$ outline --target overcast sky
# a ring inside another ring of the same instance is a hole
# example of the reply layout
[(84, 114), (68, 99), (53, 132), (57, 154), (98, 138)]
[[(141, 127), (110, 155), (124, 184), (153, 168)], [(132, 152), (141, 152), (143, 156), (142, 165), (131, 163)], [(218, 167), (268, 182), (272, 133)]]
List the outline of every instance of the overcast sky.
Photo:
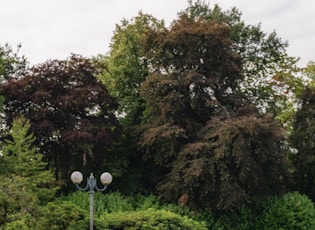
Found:
[[(65, 59), (72, 53), (81, 54), (87, 58), (98, 54), (106, 54), (115, 27), (123, 18), (128, 19), (138, 15), (139, 11), (150, 14), (158, 19), (164, 19), (167, 25), (177, 17), (177, 13), (188, 6), (188, 0), (60, 0), (0, 0), (0, 45), (7, 43), (15, 48), (18, 43), (22, 44), (21, 53), (25, 55), (31, 64), (41, 63), (49, 59)], [(263, 32), (271, 32), (275, 29), (279, 37), (290, 43), (288, 50), (289, 55), (301, 58), (300, 65), (304, 66), (311, 60), (315, 61), (315, 12), (315, 0), (209, 0), (210, 7), (217, 3), (225, 10), (235, 6), (243, 13), (243, 20), (248, 24), (257, 24), (261, 22)]]

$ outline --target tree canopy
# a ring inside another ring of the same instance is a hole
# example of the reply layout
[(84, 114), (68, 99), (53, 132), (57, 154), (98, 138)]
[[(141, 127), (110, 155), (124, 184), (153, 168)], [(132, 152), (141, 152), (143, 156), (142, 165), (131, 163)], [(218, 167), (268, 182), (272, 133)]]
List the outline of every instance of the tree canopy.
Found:
[[(220, 213), (262, 197), (283, 194), (288, 186), (291, 174), (295, 176), (295, 188), (314, 199), (313, 141), (312, 134), (313, 130), (314, 63), (310, 63), (301, 75), (296, 65), (297, 60), (286, 53), (288, 43), (277, 36), (276, 32), (264, 33), (259, 25), (247, 25), (241, 18), (242, 14), (235, 8), (224, 12), (217, 4), (212, 8), (202, 0), (188, 1), (189, 6), (178, 14), (177, 18), (166, 28), (164, 22), (142, 12), (130, 20), (123, 19), (116, 28), (107, 54), (88, 59), (75, 54), (66, 60), (51, 60), (26, 70), (26, 60), (8, 46), (0, 47), (0, 104), (3, 108), (2, 133), (4, 157), (0, 158), (0, 176), (4, 182), (1, 188), (6, 195), (0, 198), (0, 206), (8, 213), (21, 209), (22, 214), (28, 211), (23, 199), (30, 203), (32, 208), (37, 205), (39, 196), (32, 195), (25, 190), (22, 194), (6, 192), (17, 187), (27, 188), (22, 177), (31, 177), (40, 182), (32, 173), (28, 166), (40, 171), (42, 166), (53, 169), (57, 179), (68, 179), (71, 171), (79, 170), (86, 174), (92, 172), (97, 174), (105, 169), (114, 173), (116, 189), (129, 194), (138, 192), (159, 194), (166, 201), (174, 202), (194, 208)], [(6, 174), (14, 174), (15, 185), (10, 184)], [(17, 206), (8, 206), (13, 199), (17, 200)], [(0, 224), (8, 219), (0, 216)], [(292, 160), (295, 168), (291, 167), (288, 160)], [(9, 157), (20, 155), (15, 160)], [(20, 119), (21, 113), (26, 118)], [(291, 133), (290, 139), (285, 138)]]
[(105, 158), (111, 146), (120, 135), (121, 129), (114, 113), (117, 107), (117, 103), (114, 100), (108, 93), (104, 85), (96, 79), (97, 69), (91, 60), (80, 57), (82, 56), (73, 55), (67, 60), (62, 61), (56, 60), (51, 60), (34, 67), (25, 75), (21, 76), (17, 79), (12, 79), (1, 85), (0, 93), (5, 96), (5, 102), (4, 111), (7, 124), (9, 126), (14, 118), (22, 114), (31, 121), (31, 129), (36, 138), (36, 143), (44, 155), (50, 166), (54, 166), (56, 170), (56, 178), (68, 178), (69, 170), (73, 170), (77, 168), (84, 168), (88, 170), (94, 169), (101, 170), (105, 163)]
[(209, 20), (215, 20), (219, 23), (230, 26), (231, 31), (229, 37), (234, 43), (233, 50), (242, 57), (242, 66), (241, 71), (244, 78), (242, 82), (242, 91), (261, 109), (265, 112), (272, 113), (274, 117), (280, 118), (283, 121), (293, 115), (290, 112), (294, 103), (294, 95), (303, 89), (303, 79), (298, 74), (300, 70), (297, 66), (298, 58), (291, 57), (287, 54), (286, 49), (289, 44), (278, 37), (276, 31), (268, 34), (262, 31), (261, 24), (255, 25), (248, 25), (242, 19), (242, 14), (238, 9), (234, 7), (229, 10), (224, 11), (217, 4), (212, 7), (201, 0), (189, 1), (189, 7), (182, 11), (183, 14), (187, 14), (191, 19), (196, 20), (203, 18)]
[(121, 24), (117, 25), (110, 43), (110, 51), (108, 56), (100, 58), (105, 68), (100, 74), (100, 78), (108, 88), (111, 95), (116, 98), (119, 104), (119, 114), (123, 117), (122, 122), (128, 125), (133, 125), (141, 122), (141, 115), (144, 108), (143, 101), (139, 95), (139, 88), (141, 84), (146, 78), (149, 72), (149, 68), (147, 64), (146, 58), (143, 54), (143, 49), (141, 43), (149, 28), (154, 28), (158, 29), (164, 27), (164, 22), (156, 19), (150, 15), (144, 14), (140, 11), (139, 15), (129, 20), (125, 19), (121, 21)]
[(225, 210), (244, 202), (249, 202), (256, 196), (264, 196), (283, 192), (290, 176), (282, 148), (282, 134), (280, 126), (267, 116), (260, 114), (259, 110), (240, 90), (239, 85), (243, 78), (241, 66), (242, 62), (240, 55), (235, 52), (233, 42), (230, 38), (230, 28), (214, 20), (208, 20), (201, 18), (195, 20), (182, 13), (177, 21), (173, 22), (171, 27), (162, 31), (151, 30), (148, 34), (145, 45), (148, 60), (155, 72), (149, 75), (146, 81), (141, 85), (141, 94), (145, 101), (147, 118), (146, 122), (142, 127), (143, 131), (139, 143), (146, 159), (152, 159), (156, 166), (156, 191), (169, 200), (174, 200), (184, 194), (188, 194), (190, 204), (214, 210)]

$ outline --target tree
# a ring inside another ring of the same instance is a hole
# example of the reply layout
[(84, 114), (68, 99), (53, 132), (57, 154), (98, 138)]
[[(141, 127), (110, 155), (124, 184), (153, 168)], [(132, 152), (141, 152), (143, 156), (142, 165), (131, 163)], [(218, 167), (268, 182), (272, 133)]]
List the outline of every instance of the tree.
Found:
[(308, 196), (314, 201), (315, 199), (315, 190), (314, 186), (315, 182), (315, 140), (314, 136), (315, 124), (314, 114), (315, 104), (315, 96), (314, 79), (313, 77), (315, 72), (314, 69), (314, 64), (310, 63), (306, 69), (306, 73), (312, 80), (307, 88), (305, 89), (300, 98), (300, 106), (298, 110), (295, 115), (295, 119), (293, 125), (293, 129), (289, 140), (292, 145), (296, 151), (292, 156), (293, 163), (296, 169), (294, 175), (295, 175), (294, 180), (296, 186), (295, 189)]
[[(20, 45), (16, 48), (18, 48), (16, 52), (14, 52), (12, 48), (7, 44), (3, 45), (5, 46), (0, 46), (0, 81), (1, 83), (6, 81), (11, 78), (15, 78), (23, 73), (25, 73), (27, 69), (28, 63), (25, 57), (24, 56), (20, 56), (18, 52), (19, 52)], [(2, 111), (4, 101), (4, 97), (0, 95), (0, 111)]]
[[(257, 105), (265, 113), (270, 113), (290, 130), (297, 99), (305, 85), (303, 78), (299, 75), (300, 71), (296, 64), (298, 59), (289, 56), (286, 52), (289, 43), (278, 37), (276, 32), (266, 33), (261, 30), (261, 25), (248, 25), (242, 19), (242, 14), (238, 9), (234, 8), (224, 11), (217, 5), (211, 7), (201, 0), (196, 1), (188, 1), (189, 5), (179, 14), (186, 14), (190, 18), (197, 21), (200, 17), (206, 20), (215, 20), (219, 23), (227, 26), (231, 28), (229, 35), (230, 39), (234, 43), (233, 50), (242, 57), (242, 61), (241, 72), (244, 77), (241, 89), (243, 93)], [(164, 24), (159, 22), (148, 15), (141, 14), (129, 21), (123, 20), (121, 25), (116, 27), (115, 33), (111, 43), (111, 49), (104, 62), (107, 70), (100, 76), (109, 87), (110, 91), (118, 101), (120, 105), (120, 111), (124, 116), (123, 122), (130, 124), (141, 122), (143, 115), (143, 101), (139, 94), (139, 88), (148, 74), (152, 72), (152, 68), (148, 65), (147, 58), (142, 51), (142, 46), (141, 41), (149, 27), (150, 28), (163, 31), (165, 28)]]
[(118, 145), (115, 146), (115, 152), (127, 158), (125, 166), (120, 168), (121, 176), (116, 178), (116, 185), (120, 186), (122, 190), (128, 194), (141, 191), (141, 192), (150, 190), (150, 187), (142, 181), (150, 181), (150, 176), (146, 173), (150, 166), (144, 165), (131, 134), (133, 126), (141, 123), (145, 107), (144, 102), (140, 95), (140, 86), (145, 80), (149, 73), (149, 68), (146, 57), (143, 54), (142, 42), (149, 28), (153, 28), (157, 29), (164, 28), (164, 23), (149, 15), (140, 12), (137, 16), (129, 20), (123, 19), (119, 25), (117, 25), (110, 43), (110, 49), (108, 56), (98, 57), (101, 62), (103, 69), (98, 76), (106, 86), (111, 94), (118, 103), (118, 108), (119, 120), (124, 129), (124, 134)]
[(185, 193), (189, 197), (188, 204), (195, 207), (216, 210), (224, 210), (232, 208), (244, 202), (249, 202), (257, 196), (266, 196), (283, 192), (289, 177), (288, 169), (282, 149), (282, 132), (278, 125), (270, 118), (261, 114), (257, 108), (240, 90), (239, 86), (243, 79), (241, 66), (242, 62), (241, 56), (234, 50), (230, 27), (215, 20), (210, 20), (202, 18), (194, 19), (185, 14), (181, 14), (171, 27), (162, 31), (152, 30), (148, 32), (144, 49), (149, 63), (155, 71), (142, 85), (141, 94), (145, 100), (147, 117), (146, 122), (142, 127), (139, 143), (144, 153), (144, 157), (153, 161), (156, 167), (151, 169), (150, 173), (155, 176), (156, 185), (156, 191), (169, 201), (176, 199)]
[(2, 82), (7, 80), (11, 78), (15, 78), (19, 76), (20, 76), (26, 72), (28, 64), (27, 60), (24, 56), (20, 56), (19, 53), (19, 49), (21, 46), (20, 44), (17, 48), (17, 51), (14, 52), (12, 48), (7, 44), (3, 45), (5, 46), (0, 46), (0, 81)]
[(297, 102), (297, 98), (306, 84), (300, 74), (301, 69), (297, 67), (298, 58), (291, 57), (287, 54), (286, 49), (289, 44), (278, 37), (275, 31), (269, 34), (262, 31), (260, 24), (256, 25), (247, 25), (242, 19), (242, 13), (235, 7), (230, 10), (224, 11), (217, 5), (212, 8), (201, 0), (196, 1), (189, 1), (189, 6), (181, 12), (188, 15), (192, 20), (198, 20), (200, 17), (209, 20), (215, 20), (219, 23), (227, 25), (231, 28), (230, 39), (234, 42), (235, 46), (233, 47), (234, 51), (242, 57), (242, 64), (241, 71), (244, 78), (241, 89), (263, 112), (272, 114), (283, 123), (289, 125), (292, 120), (294, 114), (293, 109)]
[(5, 168), (4, 175), (10, 175), (12, 174), (24, 178), (27, 190), (32, 193), (36, 194), (39, 200), (46, 202), (50, 200), (54, 197), (55, 193), (58, 188), (53, 176), (52, 170), (47, 170), (47, 164), (43, 160), (43, 155), (36, 152), (36, 147), (34, 146), (35, 140), (34, 134), (29, 134), (30, 122), (22, 116), (14, 119), (10, 133), (10, 140), (9, 138), (5, 140), (5, 144), (2, 150), (3, 152), (3, 165), (2, 170)]
[(53, 60), (34, 67), (24, 76), (22, 76), (18, 79), (13, 79), (1, 85), (0, 93), (6, 97), (4, 110), (7, 123), (9, 126), (13, 119), (20, 114), (24, 114), (31, 122), (31, 130), (34, 134), (36, 138), (36, 144), (44, 155), (50, 166), (55, 168), (55, 172), (56, 178), (68, 178), (70, 170), (78, 169), (82, 168), (89, 173), (92, 170), (97, 173), (105, 165), (115, 161), (108, 158), (118, 158), (117, 162), (119, 165), (119, 157), (108, 153), (112, 144), (119, 138), (121, 129), (114, 113), (117, 107), (117, 103), (114, 100), (108, 93), (104, 85), (96, 79), (97, 69), (91, 60), (80, 57), (82, 56), (73, 55), (67, 60), (63, 61)]
[(140, 12), (139, 15), (129, 20), (123, 19), (120, 25), (116, 25), (114, 35), (111, 40), (109, 56), (105, 57), (101, 57), (103, 65), (105, 66), (104, 70), (99, 76), (108, 88), (110, 93), (119, 102), (119, 114), (123, 117), (122, 122), (128, 125), (138, 124), (141, 120), (142, 113), (144, 109), (143, 102), (139, 95), (139, 88), (141, 84), (146, 78), (149, 72), (149, 68), (145, 57), (143, 56), (141, 42), (149, 27), (157, 29), (165, 27), (163, 21), (159, 21), (151, 16)]
[(35, 137), (29, 132), (30, 126), (30, 122), (23, 117), (18, 117), (13, 122), (9, 137), (5, 141), (0, 159), (0, 177), (2, 182), (0, 186), (0, 209), (1, 211), (0, 224), (3, 224), (14, 221), (26, 215), (36, 215), (39, 213), (38, 204), (48, 202), (53, 198), (58, 187), (52, 172), (46, 169), (46, 164), (42, 160), (42, 155), (36, 152), (36, 149), (34, 145)]

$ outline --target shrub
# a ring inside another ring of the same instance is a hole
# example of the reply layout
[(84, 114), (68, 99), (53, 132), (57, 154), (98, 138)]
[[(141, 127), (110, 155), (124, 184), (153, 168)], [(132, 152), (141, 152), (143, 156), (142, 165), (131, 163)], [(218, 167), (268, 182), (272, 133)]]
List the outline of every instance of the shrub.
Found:
[(206, 224), (203, 222), (199, 222), (189, 218), (186, 216), (181, 216), (172, 212), (165, 210), (160, 210), (148, 209), (144, 211), (138, 211), (115, 213), (109, 213), (102, 216), (101, 219), (105, 225), (106, 229), (119, 230), (119, 229), (130, 230), (144, 229), (153, 230), (162, 230), (166, 229), (171, 230), (192, 230), (190, 229), (199, 230), (207, 230)]
[[(130, 199), (122, 196), (121, 194), (117, 192), (111, 193), (107, 193), (105, 194), (100, 192), (96, 192), (95, 194), (94, 192), (94, 216), (97, 217), (101, 216), (104, 212), (109, 213), (113, 212), (132, 211), (133, 209)], [(88, 192), (77, 191), (66, 196), (63, 196), (59, 198), (55, 201), (57, 203), (64, 202), (64, 201), (73, 203), (79, 207), (84, 210), (89, 210), (89, 196)]]
[(214, 229), (221, 230), (250, 230), (254, 229), (275, 230), (273, 229), (282, 230), (311, 230), (315, 229), (315, 212), (314, 205), (311, 200), (304, 195), (295, 192), (293, 193), (289, 193), (281, 197), (271, 197), (265, 200), (255, 201), (250, 205), (246, 205), (239, 207), (232, 211), (225, 213), (218, 217), (214, 226)]
[(213, 229), (220, 230), (242, 230), (263, 229), (258, 226), (261, 226), (260, 222), (260, 217), (261, 213), (256, 213), (253, 207), (248, 205), (246, 206), (244, 205), (232, 211), (222, 214), (216, 221), (214, 225)]
[(299, 192), (287, 193), (283, 198), (276, 198), (271, 202), (270, 202), (264, 218), (264, 229), (281, 229), (304, 230), (308, 230), (315, 229), (315, 212), (314, 205), (310, 199), (306, 196), (298, 193)]
[(42, 229), (59, 230), (63, 229), (66, 230), (73, 230), (86, 229), (88, 225), (87, 219), (88, 215), (88, 213), (77, 206), (70, 202), (65, 202), (58, 204), (52, 203), (48, 203), (47, 207), (45, 207), (45, 211), (43, 217), (43, 224)]

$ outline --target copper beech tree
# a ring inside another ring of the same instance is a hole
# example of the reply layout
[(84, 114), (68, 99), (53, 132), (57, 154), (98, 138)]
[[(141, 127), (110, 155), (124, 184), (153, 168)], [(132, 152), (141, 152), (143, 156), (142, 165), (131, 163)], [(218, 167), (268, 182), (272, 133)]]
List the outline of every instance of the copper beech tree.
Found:
[(228, 26), (215, 20), (189, 18), (184, 12), (167, 30), (150, 30), (144, 44), (145, 53), (153, 72), (142, 85), (141, 94), (146, 103), (146, 115), (139, 141), (139, 145), (144, 154), (144, 158), (156, 166), (149, 171), (154, 177), (157, 192), (169, 201), (174, 201), (185, 195), (187, 198), (185, 203), (191, 207), (215, 210), (226, 210), (245, 202), (250, 202), (257, 196), (267, 196), (284, 192), (289, 176), (286, 160), (281, 148), (283, 139), (281, 129), (270, 117), (260, 114), (259, 110), (239, 91), (239, 85), (243, 79), (241, 72), (241, 58), (234, 50), (234, 44), (230, 38), (230, 30)]
[(54, 168), (56, 173), (56, 178), (68, 178), (69, 170), (79, 169), (90, 172), (90, 170), (102, 170), (104, 165), (108, 164), (110, 156), (108, 152), (111, 146), (120, 135), (121, 129), (119, 124), (114, 114), (117, 104), (108, 93), (104, 85), (95, 78), (97, 73), (97, 69), (90, 60), (77, 55), (72, 55), (68, 60), (51, 60), (36, 66), (29, 70), (27, 74), (11, 80), (1, 85), (0, 93), (5, 96), (4, 112), (7, 125), (10, 125), (14, 118), (22, 114), (31, 121), (31, 130), (34, 134), (36, 138), (36, 144), (48, 162), (50, 167)]

